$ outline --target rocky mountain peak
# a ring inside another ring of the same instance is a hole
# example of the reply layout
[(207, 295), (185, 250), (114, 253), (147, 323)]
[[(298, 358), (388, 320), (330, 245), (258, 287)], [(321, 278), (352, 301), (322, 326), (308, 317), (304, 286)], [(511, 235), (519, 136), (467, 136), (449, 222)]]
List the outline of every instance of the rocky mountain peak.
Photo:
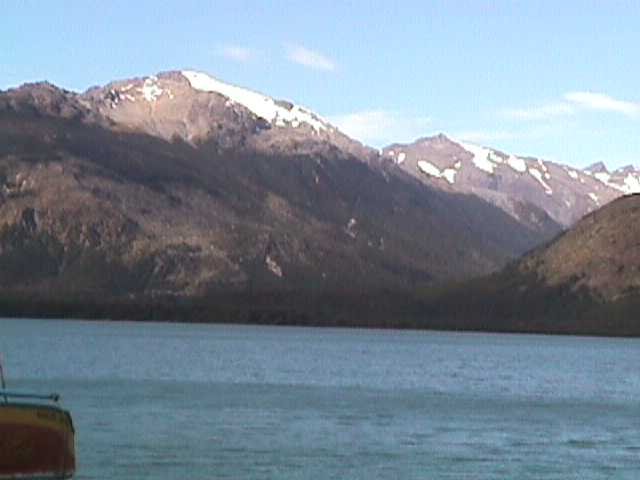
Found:
[(593, 174), (594, 173), (609, 173), (608, 169), (604, 163), (604, 162), (600, 161), (595, 163), (594, 163), (586, 168), (584, 170)]
[(632, 168), (610, 173), (602, 162), (593, 165), (582, 171), (569, 166), (536, 158), (505, 153), (498, 150), (464, 141), (451, 139), (442, 134), (431, 137), (423, 137), (410, 144), (393, 144), (382, 150), (386, 158), (391, 158), (398, 167), (425, 183), (443, 189), (478, 195), (503, 209), (515, 218), (522, 219), (523, 205), (541, 209), (557, 222), (565, 226), (571, 225), (585, 214), (598, 208), (621, 195), (640, 192), (640, 173)]
[[(112, 82), (102, 87), (94, 87), (86, 91), (83, 97), (86, 101), (106, 110), (121, 110), (129, 114), (134, 110), (144, 110), (144, 114), (165, 113), (168, 105), (179, 110), (181, 105), (206, 104), (210, 107), (231, 110), (238, 116), (252, 116), (256, 125), (266, 130), (270, 127), (291, 128), (300, 128), (307, 127), (316, 133), (337, 131), (335, 127), (310, 110), (286, 100), (278, 100), (254, 91), (223, 82), (205, 73), (187, 70), (165, 72), (155, 75)], [(119, 116), (114, 112), (109, 116)]]
[(118, 126), (143, 132), (169, 140), (178, 138), (192, 144), (206, 142), (216, 145), (222, 150), (236, 150), (241, 149), (284, 154), (309, 153), (313, 152), (320, 153), (336, 148), (352, 156), (372, 160), (378, 156), (375, 151), (346, 136), (320, 116), (308, 109), (286, 100), (278, 100), (254, 91), (223, 82), (207, 74), (190, 70), (165, 72), (150, 76), (116, 81), (99, 88), (93, 88), (82, 94), (82, 102), (114, 121)]
[(77, 94), (58, 87), (48, 82), (41, 82), (27, 83), (17, 88), (6, 91), (0, 98), (0, 111), (5, 110), (27, 113), (43, 116), (54, 116), (64, 118), (89, 118), (95, 116), (79, 102)]
[(634, 165), (631, 164), (620, 167), (614, 171), (614, 175), (623, 175), (637, 173), (637, 170), (638, 171)]
[(444, 134), (441, 132), (433, 136), (428, 136), (417, 139), (414, 143), (416, 144), (433, 145), (438, 144), (445, 145), (449, 144), (454, 143), (449, 137)]
[(186, 78), (193, 89), (204, 92), (213, 92), (227, 97), (229, 101), (243, 106), (262, 119), (277, 127), (289, 127), (296, 128), (305, 123), (317, 132), (336, 129), (328, 123), (328, 122), (309, 110), (288, 101), (278, 100), (250, 90), (225, 83), (201, 72), (189, 71), (182, 71), (181, 74)]

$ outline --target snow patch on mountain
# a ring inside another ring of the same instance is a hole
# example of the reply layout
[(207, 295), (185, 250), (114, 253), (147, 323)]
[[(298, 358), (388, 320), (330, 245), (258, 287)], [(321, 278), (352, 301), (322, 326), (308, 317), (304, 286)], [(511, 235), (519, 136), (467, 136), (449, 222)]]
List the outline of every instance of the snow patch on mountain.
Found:
[(438, 167), (427, 161), (421, 160), (417, 162), (418, 168), (424, 173), (430, 176), (438, 178), (444, 178), (448, 183), (453, 184), (455, 181), (455, 176), (457, 172), (455, 168), (448, 168), (441, 171)]
[(516, 156), (512, 155), (510, 155), (507, 160), (507, 164), (514, 170), (520, 173), (522, 173), (526, 172), (527, 168), (526, 164), (524, 160)]
[(315, 114), (304, 108), (294, 104), (289, 108), (269, 97), (253, 91), (224, 83), (201, 72), (189, 71), (181, 71), (182, 75), (188, 80), (192, 88), (206, 92), (214, 92), (227, 97), (233, 102), (241, 105), (248, 109), (257, 116), (277, 126), (283, 127), (289, 125), (296, 127), (303, 123), (310, 125), (317, 132), (331, 129), (330, 125)]
[(448, 168), (442, 171), (442, 177), (446, 179), (450, 184), (454, 184), (455, 182), (455, 176), (457, 172), (456, 170), (451, 168)]
[(569, 169), (565, 168), (566, 173), (567, 171), (568, 176), (574, 180), (577, 180), (578, 178), (578, 173), (574, 170)]
[(544, 189), (546, 194), (548, 195), (552, 195), (553, 194), (553, 190), (551, 188), (546, 182), (541, 171), (535, 168), (531, 167), (530, 169), (529, 167), (529, 172), (531, 175), (533, 177), (541, 184)]
[(351, 218), (347, 224), (345, 228), (345, 233), (352, 238), (356, 239), (357, 235), (356, 227), (357, 225), (357, 221), (355, 218)]
[(494, 151), (490, 149), (472, 144), (469, 143), (456, 141), (461, 147), (473, 155), (472, 161), (476, 167), (488, 173), (493, 174), (498, 163), (502, 163), (502, 159), (496, 155)]
[(543, 172), (547, 173), (548, 171), (548, 169), (542, 159), (537, 159), (537, 162), (540, 167), (541, 168)]
[(636, 174), (630, 172), (622, 179), (618, 176), (611, 175), (608, 171), (600, 171), (592, 173), (593, 177), (606, 186), (617, 190), (625, 194), (629, 194), (640, 193), (640, 178), (637, 172)]
[(149, 102), (155, 102), (158, 98), (163, 92), (163, 90), (157, 83), (157, 77), (153, 76), (145, 79), (143, 85), (140, 90), (144, 98)]
[(268, 270), (276, 276), (279, 277), (283, 277), (283, 274), (282, 269), (275, 259), (271, 258), (268, 254), (265, 259), (265, 264)]
[(605, 184), (608, 184), (611, 177), (611, 175), (607, 172), (598, 172), (594, 174), (594, 177), (601, 182)]
[(417, 165), (419, 169), (428, 175), (439, 177), (441, 176), (441, 173), (438, 167), (427, 161), (422, 161), (422, 160), (417, 162)]
[(626, 189), (626, 193), (640, 193), (640, 178), (636, 175), (628, 173), (624, 180), (624, 185)]

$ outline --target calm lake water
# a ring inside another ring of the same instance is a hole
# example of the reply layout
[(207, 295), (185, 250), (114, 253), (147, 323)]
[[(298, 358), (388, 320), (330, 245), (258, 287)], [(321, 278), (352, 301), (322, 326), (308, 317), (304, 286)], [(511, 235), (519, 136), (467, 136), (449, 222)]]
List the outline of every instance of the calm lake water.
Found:
[(244, 326), (0, 320), (0, 346), (11, 388), (61, 392), (64, 406), (71, 409), (77, 428), (78, 479), (483, 479), (639, 479), (640, 471), (640, 341), (625, 339)]

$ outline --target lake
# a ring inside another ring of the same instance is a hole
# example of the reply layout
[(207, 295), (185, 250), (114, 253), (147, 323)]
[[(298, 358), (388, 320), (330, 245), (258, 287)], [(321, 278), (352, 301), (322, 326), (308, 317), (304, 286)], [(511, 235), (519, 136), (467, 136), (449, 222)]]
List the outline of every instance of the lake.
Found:
[(218, 325), (22, 320), (0, 320), (0, 347), (10, 388), (61, 393), (63, 406), (71, 410), (77, 428), (78, 479), (493, 479), (638, 479), (640, 471), (640, 340), (551, 336)]

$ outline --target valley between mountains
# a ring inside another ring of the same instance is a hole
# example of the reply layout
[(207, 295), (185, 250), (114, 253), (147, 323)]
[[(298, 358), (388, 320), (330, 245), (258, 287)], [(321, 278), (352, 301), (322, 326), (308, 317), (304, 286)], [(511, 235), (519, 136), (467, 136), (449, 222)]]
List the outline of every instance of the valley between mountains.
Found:
[(638, 298), (640, 233), (636, 230), (640, 174), (632, 165), (610, 173), (601, 163), (584, 170), (463, 142), (442, 134), (376, 150), (355, 141), (309, 109), (225, 83), (201, 72), (174, 71), (146, 77), (121, 80), (77, 94), (44, 82), (0, 92), (0, 307), (3, 315), (242, 322), (638, 335), (640, 326), (631, 315)]

